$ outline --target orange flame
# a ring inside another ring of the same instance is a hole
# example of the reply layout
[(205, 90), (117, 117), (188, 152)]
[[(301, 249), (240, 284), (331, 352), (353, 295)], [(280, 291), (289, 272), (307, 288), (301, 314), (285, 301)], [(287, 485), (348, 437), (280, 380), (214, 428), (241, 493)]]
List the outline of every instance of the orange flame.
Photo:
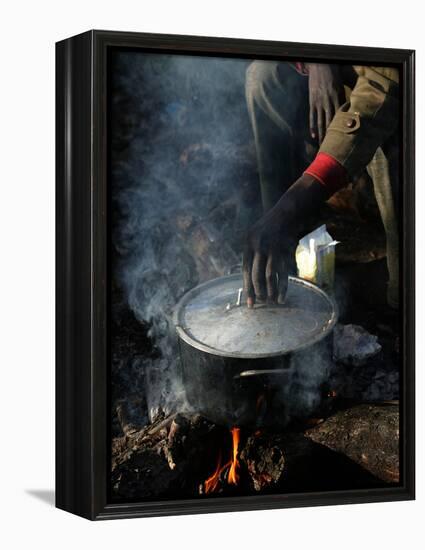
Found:
[(238, 454), (238, 450), (240, 438), (240, 428), (232, 428), (231, 433), (232, 431), (232, 459), (230, 468), (228, 476), (228, 483), (231, 484), (237, 485), (239, 480), (238, 467), (239, 469)]
[(238, 452), (240, 437), (240, 428), (232, 428), (231, 432), (232, 434), (232, 452), (231, 459), (222, 466), (222, 460), (221, 451), (219, 454), (216, 468), (212, 475), (204, 481), (204, 490), (205, 494), (216, 492), (219, 488), (221, 474), (228, 468), (227, 479), (227, 483), (237, 485), (239, 481), (239, 477), (238, 468), (239, 470)]
[(221, 453), (220, 451), (218, 458), (217, 466), (216, 469), (212, 475), (206, 480), (204, 484), (204, 488), (205, 494), (212, 493), (210, 492), (215, 492), (218, 488), (220, 475), (223, 469), (224, 469), (221, 465)]

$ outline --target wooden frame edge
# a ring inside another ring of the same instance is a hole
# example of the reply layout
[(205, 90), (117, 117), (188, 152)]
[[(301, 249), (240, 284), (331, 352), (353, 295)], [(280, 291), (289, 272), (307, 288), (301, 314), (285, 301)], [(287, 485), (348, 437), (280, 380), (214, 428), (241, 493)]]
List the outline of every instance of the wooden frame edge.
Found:
[[(236, 39), (91, 31), (57, 43), (56, 133), (57, 290), (56, 417), (56, 506), (89, 519), (106, 519), (160, 515), (223, 512), (307, 506), (410, 500), (415, 498), (414, 379), (414, 181), (414, 51), (329, 45), (289, 43)], [(403, 359), (403, 374), (408, 383), (403, 385), (402, 432), (404, 436), (402, 477), (404, 486), (386, 489), (246, 497), (217, 498), (206, 501), (175, 501), (112, 505), (107, 502), (106, 477), (106, 395), (106, 280), (107, 192), (106, 153), (107, 141), (106, 106), (107, 50), (111, 47), (135, 47), (149, 50), (224, 56), (308, 58), (322, 61), (328, 57), (341, 61), (363, 58), (365, 62), (378, 60), (382, 63), (396, 63), (403, 67), (403, 129), (405, 138), (403, 152), (403, 179), (407, 184), (403, 206), (403, 280), (412, 293), (404, 296)]]

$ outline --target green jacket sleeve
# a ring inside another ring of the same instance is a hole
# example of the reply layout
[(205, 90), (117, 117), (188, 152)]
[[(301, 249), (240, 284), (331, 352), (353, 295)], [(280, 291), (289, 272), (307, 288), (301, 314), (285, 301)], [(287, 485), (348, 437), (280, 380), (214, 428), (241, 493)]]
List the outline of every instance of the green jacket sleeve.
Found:
[(398, 120), (398, 69), (385, 67), (359, 67), (355, 67), (358, 77), (349, 99), (337, 112), (328, 128), (325, 138), (319, 151), (328, 154), (345, 167), (349, 175), (353, 176), (364, 169), (370, 161), (377, 150), (397, 128)]

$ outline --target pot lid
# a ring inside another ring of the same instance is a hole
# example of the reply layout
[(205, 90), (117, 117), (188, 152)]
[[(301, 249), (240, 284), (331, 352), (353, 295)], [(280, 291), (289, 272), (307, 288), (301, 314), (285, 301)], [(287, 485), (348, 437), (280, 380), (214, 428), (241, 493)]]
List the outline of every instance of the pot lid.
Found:
[(174, 314), (174, 321), (179, 335), (184, 341), (200, 350), (220, 356), (243, 358), (261, 358), (281, 355), (300, 350), (317, 342), (326, 336), (332, 329), (337, 320), (336, 306), (332, 299), (322, 290), (307, 281), (294, 277), (289, 277), (288, 289), (285, 303), (281, 305), (256, 304), (253, 309), (248, 309), (245, 295), (240, 296), (240, 305), (237, 305), (240, 291), (243, 285), (241, 273), (207, 281), (188, 292), (177, 305)]

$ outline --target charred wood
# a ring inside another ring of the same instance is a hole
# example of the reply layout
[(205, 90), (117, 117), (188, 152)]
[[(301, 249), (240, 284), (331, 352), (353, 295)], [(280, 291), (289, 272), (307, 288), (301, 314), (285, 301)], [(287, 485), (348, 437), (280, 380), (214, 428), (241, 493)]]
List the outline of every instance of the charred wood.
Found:
[(382, 480), (391, 483), (399, 483), (399, 409), (397, 401), (383, 404), (369, 404), (361, 405), (342, 411), (338, 412), (316, 427), (306, 431), (306, 436), (318, 443), (346, 456)]
[[(225, 483), (225, 470), (219, 481), (218, 494), (252, 494), (256, 492), (280, 493), (381, 487), (399, 482), (398, 433), (398, 405), (393, 403), (358, 405), (339, 412), (303, 432), (260, 431), (242, 434), (239, 450), (240, 481), (236, 487)], [(126, 435), (113, 439), (112, 458), (112, 477), (113, 497), (118, 500), (172, 497), (180, 498), (204, 494), (203, 483), (214, 471), (220, 449), (225, 451), (223, 458), (228, 456), (230, 440), (229, 431), (196, 414), (176, 414), (169, 416), (161, 414), (154, 423), (137, 431), (127, 430)]]
[(199, 415), (187, 415), (180, 414), (167, 417), (159, 417), (155, 423), (137, 432), (117, 438), (113, 441), (112, 456), (112, 478), (113, 498), (118, 499), (134, 499), (155, 498), (163, 496), (189, 496), (197, 493), (200, 479), (204, 479), (208, 474), (209, 458), (214, 450), (210, 446), (217, 446), (223, 435), (222, 430)]
[(245, 465), (255, 491), (260, 491), (266, 488), (270, 488), (278, 484), (283, 474), (285, 467), (285, 452), (282, 437), (271, 434), (254, 434), (248, 438), (244, 447), (241, 453), (241, 462)]

